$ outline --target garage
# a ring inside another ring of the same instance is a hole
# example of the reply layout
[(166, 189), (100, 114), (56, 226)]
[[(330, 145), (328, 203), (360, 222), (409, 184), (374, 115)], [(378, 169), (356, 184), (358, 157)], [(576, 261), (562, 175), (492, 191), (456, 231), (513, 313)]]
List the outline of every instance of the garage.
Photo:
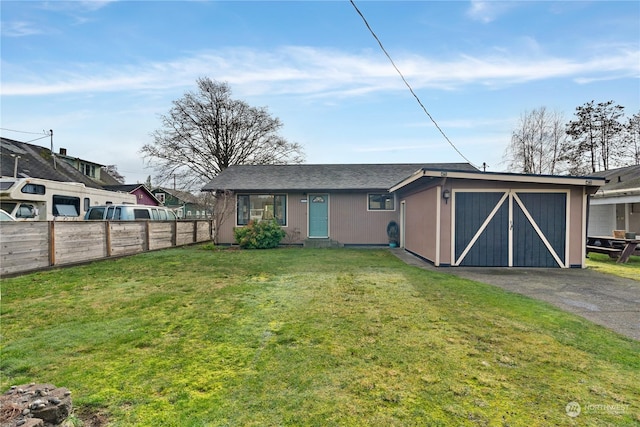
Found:
[(472, 191), (458, 190), (453, 192), (454, 256), (453, 266), (535, 267), (567, 267), (567, 205), (568, 197), (566, 192), (549, 192), (508, 190), (502, 191)]
[(391, 188), (400, 200), (401, 244), (404, 249), (438, 266), (455, 267), (531, 267), (554, 268), (585, 268), (585, 256), (587, 214), (590, 196), (605, 182), (599, 178), (519, 174), (438, 170), (425, 168)]

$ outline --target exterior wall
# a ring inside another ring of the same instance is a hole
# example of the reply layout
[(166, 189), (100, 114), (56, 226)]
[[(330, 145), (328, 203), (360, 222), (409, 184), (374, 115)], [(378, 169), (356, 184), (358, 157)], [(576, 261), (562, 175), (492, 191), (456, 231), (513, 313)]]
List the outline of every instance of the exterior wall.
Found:
[(588, 199), (585, 195), (585, 189), (582, 187), (571, 187), (569, 197), (570, 202), (569, 207), (569, 253), (568, 262), (570, 266), (580, 266), (585, 267), (586, 249), (586, 212)]
[(287, 193), (287, 225), (283, 228), (287, 234), (287, 236), (283, 242), (290, 244), (301, 244), (308, 235), (307, 206), (307, 195), (303, 193)]
[(594, 236), (606, 236), (610, 235), (615, 227), (615, 205), (609, 204), (603, 204), (601, 205), (591, 205), (590, 208), (589, 213), (588, 234)]
[(409, 195), (401, 200), (405, 202), (404, 241), (404, 248), (436, 264), (437, 259), (438, 215), (437, 197), (440, 193), (439, 188), (433, 188), (420, 192)]
[(613, 230), (624, 230), (628, 232), (634, 232), (640, 236), (640, 203), (631, 201), (630, 203), (616, 203), (612, 200), (606, 204), (607, 200), (597, 199), (592, 199), (589, 214), (589, 223), (588, 234), (596, 236), (608, 236), (612, 235)]
[(140, 188), (138, 188), (131, 193), (136, 196), (137, 202), (137, 203), (142, 205), (157, 206), (158, 202), (154, 199), (146, 192)]
[(627, 203), (626, 206), (628, 211), (627, 218), (629, 218), (628, 222), (629, 224), (627, 229), (631, 232), (635, 232), (637, 236), (640, 235), (640, 203)]
[[(307, 235), (307, 196), (303, 193), (287, 193), (287, 224), (283, 228), (287, 234), (283, 242), (289, 244), (302, 244)], [(223, 244), (233, 244), (235, 241), (233, 230), (237, 226), (237, 213), (235, 207), (237, 203), (236, 195), (234, 195), (234, 207), (230, 209), (230, 213), (224, 220), (218, 232), (218, 243)], [(242, 195), (248, 193), (238, 193)]]
[(399, 200), (395, 201), (395, 209), (391, 211), (368, 211), (368, 193), (330, 193), (329, 206), (329, 238), (343, 244), (370, 245), (387, 245), (389, 241), (386, 230), (390, 221), (399, 221)]
[[(329, 200), (329, 238), (342, 244), (353, 245), (388, 245), (388, 237), (386, 231), (388, 223), (392, 220), (399, 222), (399, 200), (396, 200), (394, 211), (367, 211), (368, 203), (367, 192), (347, 193), (336, 193), (317, 191), (312, 194), (328, 194)], [(287, 193), (287, 224), (283, 228), (288, 235), (282, 242), (288, 244), (301, 244), (308, 236), (308, 198), (307, 193), (297, 192), (295, 193)], [(237, 218), (235, 208), (232, 213), (223, 223), (218, 235), (218, 242), (222, 244), (234, 244), (233, 229), (236, 225)]]

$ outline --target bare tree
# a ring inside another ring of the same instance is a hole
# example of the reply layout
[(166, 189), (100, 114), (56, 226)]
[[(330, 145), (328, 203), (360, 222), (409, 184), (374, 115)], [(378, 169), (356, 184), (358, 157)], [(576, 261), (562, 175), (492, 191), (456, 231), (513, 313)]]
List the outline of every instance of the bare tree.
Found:
[(508, 165), (509, 170), (522, 173), (539, 174), (552, 174), (559, 173), (562, 168), (560, 157), (560, 148), (566, 137), (564, 130), (563, 117), (561, 113), (547, 111), (546, 107), (542, 107), (521, 114), (517, 127), (512, 133), (511, 142), (505, 151), (504, 158)]
[(102, 166), (102, 168), (101, 169), (107, 173), (117, 181), (121, 184), (125, 184), (125, 177), (119, 173), (118, 168), (117, 170), (117, 165), (105, 165), (107, 166)]
[(623, 142), (621, 150), (624, 165), (640, 165), (640, 111), (632, 116), (627, 119), (629, 120), (625, 123), (623, 133)]
[(182, 188), (193, 188), (207, 182), (229, 166), (237, 164), (274, 164), (301, 163), (303, 159), (302, 147), (296, 143), (290, 143), (277, 133), (283, 125), (278, 118), (271, 117), (265, 107), (258, 108), (249, 106), (245, 101), (231, 99), (231, 89), (227, 83), (220, 83), (207, 78), (201, 78), (197, 80), (198, 91), (188, 92), (181, 98), (173, 102), (173, 106), (167, 114), (161, 116), (162, 127), (152, 133), (153, 142), (142, 147), (141, 152), (150, 166), (154, 168), (157, 174), (156, 181), (163, 182), (174, 179), (180, 182)]
[(619, 158), (620, 151), (618, 145), (621, 136), (622, 126), (619, 120), (623, 115), (624, 106), (616, 105), (611, 101), (595, 104), (594, 100), (576, 108), (576, 114), (577, 120), (570, 121), (567, 127), (567, 134), (571, 137), (564, 148), (566, 160), (571, 164), (571, 172), (575, 174), (596, 172), (602, 170), (608, 170)]

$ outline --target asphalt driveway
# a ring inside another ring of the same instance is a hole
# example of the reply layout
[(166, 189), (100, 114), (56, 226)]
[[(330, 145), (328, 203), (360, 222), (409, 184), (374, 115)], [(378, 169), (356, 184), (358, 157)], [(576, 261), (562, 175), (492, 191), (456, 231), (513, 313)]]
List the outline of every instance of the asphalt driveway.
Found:
[(489, 284), (547, 302), (566, 311), (579, 315), (593, 322), (636, 340), (640, 340), (640, 281), (632, 280), (604, 274), (588, 269), (507, 268), (434, 267), (433, 265), (401, 249), (392, 249), (393, 253), (408, 264), (435, 271), (452, 274), (472, 280)]

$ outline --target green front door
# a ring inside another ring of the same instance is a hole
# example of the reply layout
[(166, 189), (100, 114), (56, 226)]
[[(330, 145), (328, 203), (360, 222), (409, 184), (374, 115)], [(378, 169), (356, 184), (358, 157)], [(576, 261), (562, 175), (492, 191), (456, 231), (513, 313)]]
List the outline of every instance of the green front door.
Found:
[(328, 238), (328, 194), (310, 194), (308, 198), (309, 214), (309, 238)]

